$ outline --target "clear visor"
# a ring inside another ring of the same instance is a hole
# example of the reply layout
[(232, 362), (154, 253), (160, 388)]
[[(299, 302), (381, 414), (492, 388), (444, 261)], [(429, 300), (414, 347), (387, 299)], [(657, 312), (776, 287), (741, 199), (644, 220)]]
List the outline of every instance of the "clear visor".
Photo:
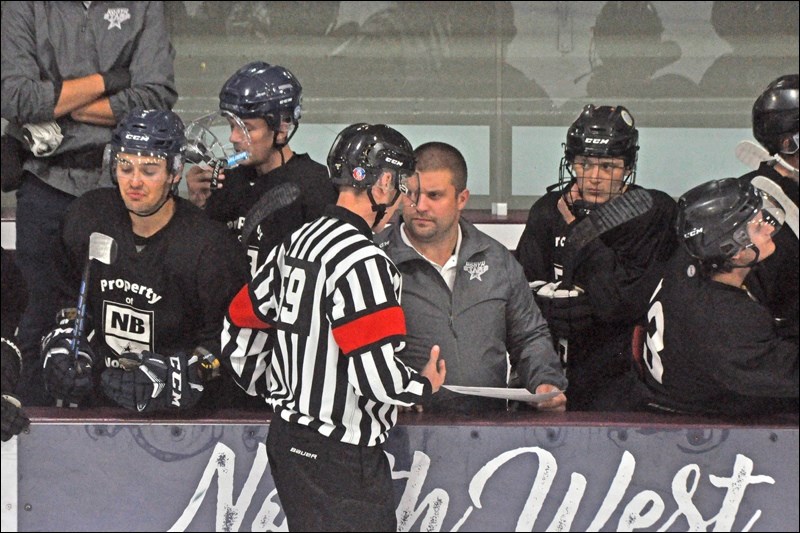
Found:
[(185, 132), (187, 143), (185, 154), (186, 161), (195, 164), (206, 164), (210, 165), (217, 160), (225, 161), (227, 167), (231, 168), (248, 158), (252, 143), (248, 129), (242, 120), (237, 116), (227, 111), (218, 111), (194, 120), (187, 125)]
[[(138, 168), (137, 175), (145, 180), (152, 181), (164, 178), (164, 174), (159, 170), (167, 159), (165, 155), (161, 153), (150, 151), (132, 150), (107, 144), (104, 151), (103, 162), (103, 168), (108, 169), (115, 184), (120, 175), (129, 176)], [(181, 162), (180, 158), (175, 158), (175, 168), (167, 170), (167, 175), (178, 173)]]
[(773, 235), (782, 227), (785, 221), (785, 211), (776, 199), (764, 191), (759, 191), (759, 195), (762, 197), (761, 218), (757, 213), (748, 223), (758, 222), (761, 224), (768, 224), (774, 228)]
[(784, 138), (781, 145), (781, 153), (783, 154), (792, 155), (798, 152), (798, 148), (800, 147), (800, 133), (796, 133), (791, 136)]
[(399, 183), (398, 190), (403, 194), (412, 205), (416, 206), (420, 196), (420, 181), (418, 173), (405, 170), (398, 170)]

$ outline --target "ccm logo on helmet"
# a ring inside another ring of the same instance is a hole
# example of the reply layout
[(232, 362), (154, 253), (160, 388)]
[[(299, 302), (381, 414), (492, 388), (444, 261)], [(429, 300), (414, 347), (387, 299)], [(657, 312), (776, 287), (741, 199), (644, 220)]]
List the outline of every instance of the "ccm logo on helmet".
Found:
[(397, 166), (401, 166), (403, 165), (401, 161), (394, 159), (390, 157), (385, 157), (385, 161), (388, 163), (389, 163), (393, 164)]
[(145, 135), (136, 135), (128, 133), (125, 136), (126, 139), (129, 139), (141, 141), (147, 141), (149, 140), (149, 136)]
[(700, 228), (695, 228), (688, 232), (684, 233), (684, 238), (690, 238), (702, 233), (704, 231), (702, 227)]
[(588, 138), (584, 141), (588, 144), (607, 144), (609, 143), (609, 139), (597, 138)]

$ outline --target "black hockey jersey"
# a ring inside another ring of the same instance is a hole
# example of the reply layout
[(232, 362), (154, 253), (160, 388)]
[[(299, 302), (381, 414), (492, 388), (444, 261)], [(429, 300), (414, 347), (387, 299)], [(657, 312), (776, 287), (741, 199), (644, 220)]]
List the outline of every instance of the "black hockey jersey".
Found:
[(339, 194), (328, 178), (328, 172), (326, 167), (314, 161), (306, 154), (296, 154), (283, 165), (264, 175), (258, 175), (255, 168), (242, 166), (225, 171), (224, 187), (213, 192), (207, 203), (205, 210), (210, 218), (224, 223), (239, 238), (247, 214), (262, 196), (275, 187), (283, 183), (292, 182), (299, 186), (301, 194), (297, 201), (266, 218), (251, 235), (248, 250), (252, 275), (259, 263), (258, 250), (262, 250), (262, 261), (270, 250), (288, 234), (297, 229), (303, 224), (319, 217), (327, 205), (335, 204)]
[(644, 353), (645, 405), (681, 412), (717, 415), (744, 415), (794, 411), (798, 410), (798, 344), (779, 337), (774, 330), (772, 318), (766, 307), (756, 301), (746, 290), (701, 277), (696, 266), (681, 249), (676, 254), (653, 294), (648, 315), (647, 334)]
[[(653, 198), (653, 207), (645, 213), (607, 232), (585, 246), (575, 257), (574, 283), (584, 289), (591, 302), (594, 325), (575, 338), (569, 339), (569, 363), (566, 374), (570, 384), (568, 395), (569, 410), (625, 410), (625, 388), (629, 380), (630, 361), (627, 355), (633, 328), (645, 316), (649, 297), (661, 274), (661, 269), (678, 244), (673, 228), (678, 209), (676, 202), (663, 191), (649, 190)], [(567, 224), (556, 206), (562, 191), (551, 191), (534, 203), (516, 250), (517, 257), (522, 265), (528, 280), (559, 281), (563, 273), (564, 249), (573, 225)]]
[[(776, 251), (768, 258), (756, 265), (748, 276), (746, 283), (748, 287), (769, 309), (776, 321), (780, 335), (797, 341), (800, 336), (800, 249), (797, 238), (788, 226), (784, 226), (774, 237)], [(745, 175), (740, 179), (749, 180), (758, 175), (766, 177), (778, 184), (790, 199), (797, 205), (800, 197), (798, 182), (781, 175), (770, 165), (762, 164), (758, 170)]]
[(73, 282), (66, 288), (63, 300), (64, 307), (76, 306), (81, 273), (87, 257), (90, 233), (99, 232), (116, 239), (119, 254), (112, 266), (93, 259), (91, 265), (87, 310), (95, 332), (92, 342), (96, 354), (103, 357), (106, 365), (117, 366), (117, 355), (123, 352), (149, 350), (166, 356), (180, 350), (189, 353), (199, 345), (215, 354), (219, 353), (219, 336), (227, 304), (247, 279), (247, 266), (238, 244), (222, 225), (208, 219), (201, 211), (186, 200), (176, 198), (175, 214), (165, 227), (148, 239), (142, 250), (137, 251), (129, 215), (116, 188), (104, 188), (90, 191), (72, 203), (64, 221), (63, 242)]

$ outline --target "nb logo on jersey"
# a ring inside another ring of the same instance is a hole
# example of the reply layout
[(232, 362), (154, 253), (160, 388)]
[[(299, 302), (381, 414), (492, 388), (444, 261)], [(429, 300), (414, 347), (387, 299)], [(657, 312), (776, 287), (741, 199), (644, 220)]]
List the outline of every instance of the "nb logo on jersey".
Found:
[(118, 354), (127, 351), (153, 350), (153, 340), (152, 336), (154, 320), (153, 311), (145, 311), (114, 302), (105, 301), (103, 307), (103, 326), (105, 341), (108, 346)]

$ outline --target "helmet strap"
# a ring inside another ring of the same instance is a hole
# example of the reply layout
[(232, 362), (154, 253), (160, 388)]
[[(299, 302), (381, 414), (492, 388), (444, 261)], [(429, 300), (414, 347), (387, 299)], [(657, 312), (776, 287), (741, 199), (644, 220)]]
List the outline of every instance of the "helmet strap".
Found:
[(373, 230), (384, 217), (388, 208), (396, 203), (401, 193), (397, 187), (394, 196), (389, 203), (379, 204), (376, 202), (372, 193), (372, 188), (370, 188), (366, 191), (372, 205), (372, 211), (376, 213), (376, 217), (371, 227)]
[(751, 261), (744, 265), (736, 265), (730, 264), (730, 261), (728, 261), (732, 269), (748, 268), (752, 268), (758, 263), (760, 256), (760, 250), (755, 244), (751, 243), (751, 244), (745, 247), (744, 249), (748, 248), (754, 250), (755, 254), (755, 258)]
[(791, 177), (797, 179), (800, 175), (799, 169), (795, 167), (790, 164), (777, 152), (774, 156), (776, 163), (790, 172)]
[(388, 205), (386, 204), (380, 204), (376, 202), (372, 193), (372, 188), (367, 190), (367, 194), (372, 206), (372, 211), (376, 213), (375, 219), (371, 227), (371, 230), (375, 228), (383, 218), (385, 216)]

